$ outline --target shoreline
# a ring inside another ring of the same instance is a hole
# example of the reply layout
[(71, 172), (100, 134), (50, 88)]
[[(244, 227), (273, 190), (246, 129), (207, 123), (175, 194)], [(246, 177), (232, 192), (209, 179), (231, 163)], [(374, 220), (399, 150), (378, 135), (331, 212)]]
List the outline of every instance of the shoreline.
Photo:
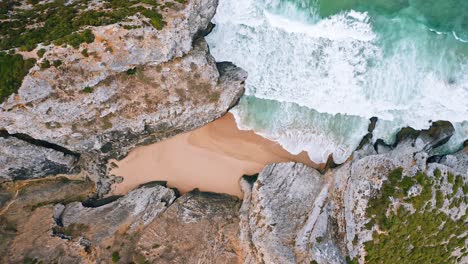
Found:
[(239, 181), (243, 175), (254, 175), (261, 171), (267, 164), (291, 161), (300, 162), (316, 168), (321, 166), (311, 161), (305, 152), (295, 155), (288, 152), (277, 143), (262, 137), (251, 130), (239, 130), (232, 114), (228, 113), (222, 117), (192, 131), (178, 135), (156, 143), (135, 148), (123, 159), (119, 161), (114, 160), (108, 161), (117, 164), (116, 168), (110, 168), (110, 174), (123, 177), (123, 182), (113, 185), (110, 195), (118, 195), (125, 194), (142, 184), (154, 181), (167, 181), (168, 187), (175, 187), (182, 194), (197, 188), (202, 191), (224, 193), (242, 198)]

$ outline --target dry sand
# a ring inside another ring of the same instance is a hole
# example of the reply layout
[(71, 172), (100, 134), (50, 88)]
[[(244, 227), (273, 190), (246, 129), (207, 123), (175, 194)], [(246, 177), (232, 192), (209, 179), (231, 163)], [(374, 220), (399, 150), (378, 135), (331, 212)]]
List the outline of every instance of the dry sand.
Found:
[(141, 184), (153, 181), (167, 181), (169, 187), (176, 187), (182, 194), (195, 188), (205, 191), (225, 193), (242, 197), (239, 182), (240, 177), (244, 175), (252, 175), (258, 173), (266, 164), (287, 161), (297, 161), (316, 167), (305, 152), (298, 155), (293, 155), (286, 151), (277, 143), (264, 138), (251, 131), (244, 131), (238, 129), (232, 114), (228, 114), (223, 117), (193, 131), (176, 136), (151, 145), (139, 147), (130, 152), (128, 156), (120, 161), (113, 161), (118, 167), (111, 170), (111, 174), (124, 177), (123, 182), (115, 185), (112, 194), (124, 194)]

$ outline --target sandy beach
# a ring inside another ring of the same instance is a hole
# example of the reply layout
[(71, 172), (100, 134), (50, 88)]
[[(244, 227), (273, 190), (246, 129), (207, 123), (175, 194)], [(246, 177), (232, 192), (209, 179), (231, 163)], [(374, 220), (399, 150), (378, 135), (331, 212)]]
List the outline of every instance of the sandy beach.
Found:
[(124, 181), (114, 186), (111, 194), (124, 194), (141, 184), (153, 181), (167, 181), (169, 187), (176, 187), (182, 194), (196, 188), (206, 191), (225, 193), (242, 197), (239, 182), (240, 177), (244, 175), (252, 175), (258, 173), (266, 165), (270, 163), (289, 161), (298, 161), (316, 167), (305, 152), (298, 155), (293, 155), (286, 151), (277, 143), (264, 138), (251, 131), (238, 130), (233, 115), (229, 113), (219, 119), (193, 131), (176, 136), (151, 145), (139, 147), (130, 152), (128, 156), (120, 161), (112, 161), (119, 167), (111, 169), (111, 174), (122, 176)]

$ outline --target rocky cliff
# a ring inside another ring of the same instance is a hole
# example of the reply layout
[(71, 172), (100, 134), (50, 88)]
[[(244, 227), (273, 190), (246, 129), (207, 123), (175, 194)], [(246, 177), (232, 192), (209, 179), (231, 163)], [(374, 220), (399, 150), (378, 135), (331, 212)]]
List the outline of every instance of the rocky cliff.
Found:
[(362, 145), (360, 150), (355, 151), (350, 160), (323, 175), (301, 164), (288, 163), (270, 165), (261, 172), (255, 182), (245, 178), (241, 182), (245, 195), (241, 212), (240, 237), (246, 257), (243, 263), (393, 263), (397, 262), (412, 263), (464, 263), (468, 260), (466, 251), (468, 243), (466, 230), (468, 197), (468, 150), (464, 149), (452, 155), (447, 155), (434, 162), (433, 158), (428, 160), (430, 151), (448, 140), (454, 131), (449, 122), (435, 122), (429, 130), (417, 131), (408, 128), (400, 131), (396, 145), (383, 148), (380, 141), (374, 145), (369, 142)]
[[(60, 173), (72, 173), (82, 169), (96, 182), (100, 193), (106, 193), (113, 179), (106, 171), (106, 161), (110, 158), (121, 158), (137, 145), (148, 144), (203, 125), (219, 117), (235, 104), (243, 92), (246, 72), (228, 63), (215, 63), (202, 36), (208, 31), (217, 5), (217, 0), (192, 0), (175, 2), (160, 11), (165, 23), (163, 29), (156, 29), (143, 18), (136, 16), (131, 18), (131, 22), (121, 22), (103, 26), (87, 27), (94, 36), (94, 41), (81, 43), (78, 47), (67, 45), (38, 45), (42, 53), (38, 63), (29, 70), (17, 92), (9, 96), (0, 106), (0, 156), (5, 162), (0, 163), (0, 178), (7, 179), (37, 178)], [(61, 61), (49, 68), (42, 66), (45, 61)]]
[[(183, 195), (161, 183), (150, 183), (135, 189), (126, 195), (102, 198), (116, 178), (107, 174), (106, 165), (109, 158), (120, 158), (137, 145), (148, 144), (202, 125), (224, 114), (242, 95), (246, 72), (229, 63), (215, 63), (202, 36), (208, 31), (217, 4), (216, 0), (170, 1), (159, 7), (166, 26), (136, 15), (128, 21), (86, 27), (94, 36), (93, 40), (74, 45), (39, 44), (42, 50), (39, 62), (28, 71), (19, 88), (0, 104), (0, 254), (2, 263), (297, 263), (467, 263), (468, 147), (454, 154), (432, 156), (432, 150), (445, 144), (453, 134), (453, 127), (449, 122), (437, 121), (427, 130), (401, 129), (394, 145), (372, 140), (373, 119), (368, 133), (348, 161), (322, 172), (298, 163), (271, 164), (256, 176), (245, 176), (239, 181), (245, 197), (241, 200), (228, 195), (193, 191)], [(61, 61), (52, 67), (43, 66), (46, 61)], [(92, 1), (97, 7), (103, 1)], [(28, 56), (27, 52), (14, 51)]]
[(393, 146), (367, 143), (354, 153), (350, 160), (323, 174), (300, 163), (271, 164), (256, 176), (244, 176), (240, 182), (244, 195), (243, 200), (227, 195), (193, 191), (179, 197), (175, 191), (154, 182), (136, 189), (125, 196), (85, 200), (94, 190), (94, 183), (81, 179), (51, 178), (11, 182), (2, 185), (0, 192), (2, 242), (0, 246), (5, 264), (25, 260), (32, 261), (78, 263), (112, 262), (121, 263), (384, 263), (402, 262), (407, 263), (465, 263), (467, 259), (467, 233), (468, 177), (467, 148), (450, 155), (429, 157), (430, 149), (449, 138), (453, 127), (448, 123), (436, 123), (427, 131), (400, 132), (398, 143)]

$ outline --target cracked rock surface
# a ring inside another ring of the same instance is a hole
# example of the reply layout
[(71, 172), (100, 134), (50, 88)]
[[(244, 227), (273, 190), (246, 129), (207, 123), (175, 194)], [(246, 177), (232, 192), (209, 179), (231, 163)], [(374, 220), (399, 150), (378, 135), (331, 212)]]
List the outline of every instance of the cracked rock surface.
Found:
[(153, 263), (239, 263), (241, 254), (239, 247), (238, 235), (239, 225), (238, 213), (240, 202), (237, 198), (229, 195), (192, 191), (178, 199), (162, 215), (147, 226), (138, 242), (137, 251), (144, 256), (147, 261)]
[[(401, 130), (396, 145), (383, 148), (373, 144), (369, 141), (353, 154), (353, 158), (341, 165), (321, 175), (314, 169), (308, 168), (303, 164), (289, 163), (273, 164), (268, 166), (258, 175), (258, 179), (244, 177), (241, 181), (244, 198), (240, 213), (240, 236), (244, 259), (244, 263), (310, 263), (314, 261), (318, 263), (347, 263), (346, 257), (351, 257), (360, 263), (365, 263), (366, 248), (365, 243), (372, 240), (376, 225), (369, 229), (370, 218), (366, 211), (372, 198), (382, 193), (382, 185), (389, 180), (390, 173), (396, 169), (401, 169), (402, 173), (411, 179), (423, 172), (429, 179), (442, 178), (437, 188), (451, 200), (445, 201), (438, 209), (453, 220), (458, 220), (466, 214), (466, 190), (451, 194), (454, 180), (447, 180), (448, 175), (458, 175), (459, 184), (468, 183), (468, 175), (466, 169), (467, 149), (438, 158), (438, 162), (428, 162), (431, 150), (447, 142), (453, 132), (452, 124), (444, 122), (434, 122), (430, 129), (419, 131), (408, 129)], [(416, 182), (408, 192), (418, 196), (422, 187)], [(458, 201), (456, 206), (450, 205), (454, 201)], [(455, 250), (454, 255), (461, 257)], [(436, 203), (433, 199), (432, 206)]]
[(21, 180), (33, 178), (38, 178), (58, 174), (64, 174), (72, 172), (75, 165), (78, 159), (76, 156), (67, 154), (53, 149), (34, 145), (14, 137), (0, 137), (0, 180)]
[[(107, 175), (106, 164), (109, 158), (122, 158), (134, 147), (159, 141), (168, 137), (197, 128), (225, 114), (238, 100), (243, 93), (247, 73), (229, 63), (216, 63), (202, 35), (211, 27), (210, 21), (216, 11), (217, 0), (191, 0), (184, 3), (177, 3), (177, 8), (167, 8), (162, 14), (167, 24), (163, 29), (157, 30), (136, 19), (140, 26), (129, 30), (118, 24), (90, 28), (95, 36), (95, 42), (83, 43), (76, 49), (69, 46), (46, 46), (43, 60), (61, 60), (61, 66), (42, 69), (36, 65), (29, 72), (18, 91), (0, 105), (0, 130), (10, 134), (23, 134), (33, 139), (52, 144), (79, 155), (80, 159), (76, 167), (84, 169), (98, 185), (99, 192), (104, 195), (109, 189), (109, 185), (113, 183), (111, 175)], [(0, 177), (5, 179), (20, 178), (37, 178), (69, 170), (67, 158), (60, 160), (59, 154), (49, 150), (40, 150), (26, 144), (14, 144), (1, 140), (0, 150), (9, 160), (0, 171)], [(46, 158), (19, 163), (21, 171), (10, 160), (21, 160), (21, 156), (28, 156), (28, 148), (38, 153), (47, 151)], [(82, 53), (86, 49), (87, 57)]]

